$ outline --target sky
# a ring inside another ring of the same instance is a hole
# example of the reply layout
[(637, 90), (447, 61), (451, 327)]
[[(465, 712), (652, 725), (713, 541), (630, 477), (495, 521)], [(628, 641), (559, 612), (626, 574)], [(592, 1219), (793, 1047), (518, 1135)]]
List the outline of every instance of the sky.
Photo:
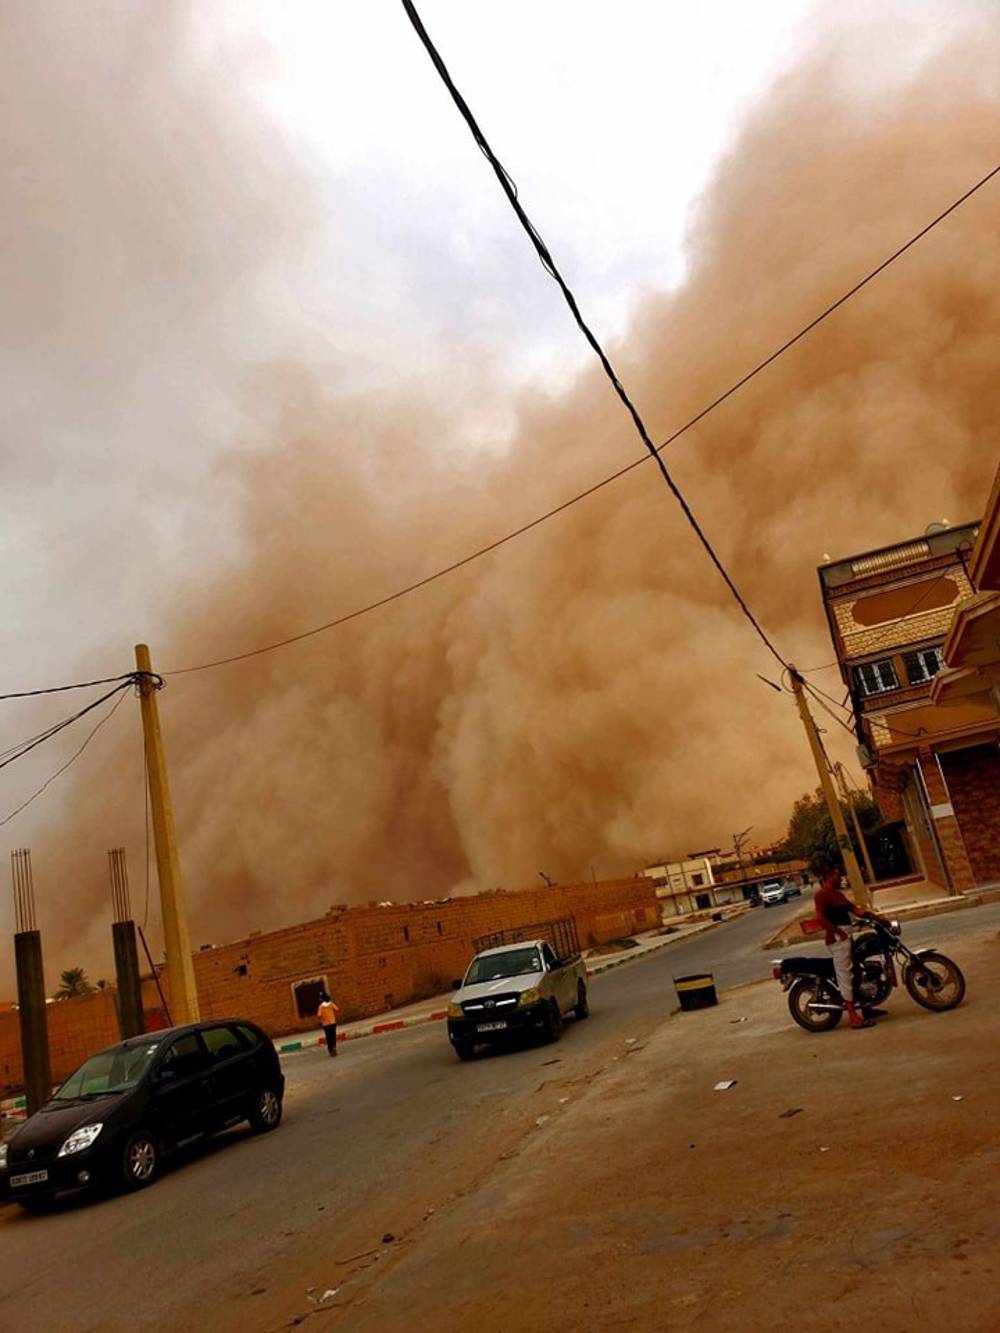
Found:
[[(3, 692), (128, 671), (133, 642), (146, 640), (163, 670), (229, 655), (328, 619), (472, 549), (634, 457), (637, 444), (397, 5), (14, 3), (0, 60), (2, 348)], [(331, 635), (258, 666), (172, 679), (161, 697), (197, 938), (281, 924), (339, 901), (413, 897), (530, 881), (540, 867), (561, 877), (630, 871), (685, 841), (712, 844), (748, 824), (776, 837), (792, 799), (813, 782), (792, 722), (764, 721), (714, 664), (721, 651), (749, 677), (767, 664), (716, 590), (698, 552), (646, 475), (597, 516), (548, 531), (359, 631)], [(427, 0), (420, 12), (595, 327), (609, 345), (659, 436), (945, 204), (988, 157), (982, 110), (997, 93), (975, 56), (989, 13), (986, 4), (569, 4), (482, 6)], [(716, 532), (765, 602), (796, 564), (797, 640), (815, 662), (830, 658), (813, 572), (822, 556), (907, 537), (935, 518), (963, 521), (989, 476), (974, 413), (938, 396), (939, 432), (914, 380), (934, 363), (915, 333), (922, 303), (904, 283), (914, 356), (822, 367), (795, 411), (749, 400), (760, 424), (752, 442), (705, 433), (677, 456)], [(145, 888), (141, 744), (131, 700), (32, 806), (2, 826), (10, 846), (32, 846), (40, 906), (59, 961), (103, 958), (104, 848), (127, 845), (136, 898)], [(834, 420), (882, 487), (901, 430), (924, 464), (887, 504), (860, 503), (833, 469), (826, 503), (771, 504), (798, 431), (807, 474), (821, 476)], [(87, 723), (0, 773), (1, 820), (69, 758), (88, 732)], [(67, 713), (66, 695), (3, 704), (4, 747)], [(671, 681), (707, 674), (713, 698), (694, 690), (664, 716), (647, 702)], [(955, 156), (930, 119), (937, 98), (963, 148)], [(679, 710), (697, 739), (653, 744)], [(738, 781), (721, 794), (711, 755)]]

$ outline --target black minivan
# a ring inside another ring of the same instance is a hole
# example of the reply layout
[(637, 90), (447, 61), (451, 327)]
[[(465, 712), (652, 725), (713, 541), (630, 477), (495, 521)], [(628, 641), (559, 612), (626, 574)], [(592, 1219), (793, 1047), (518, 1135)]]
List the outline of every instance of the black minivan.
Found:
[(0, 1151), (0, 1186), (4, 1195), (30, 1210), (43, 1207), (60, 1191), (98, 1186), (140, 1190), (153, 1182), (164, 1154), (247, 1119), (256, 1132), (274, 1130), (281, 1120), (284, 1079), (272, 1041), (255, 1024), (241, 1019), (200, 1023), (147, 1033), (124, 1041), (92, 1056), (63, 1083), (51, 1100), (27, 1120)]

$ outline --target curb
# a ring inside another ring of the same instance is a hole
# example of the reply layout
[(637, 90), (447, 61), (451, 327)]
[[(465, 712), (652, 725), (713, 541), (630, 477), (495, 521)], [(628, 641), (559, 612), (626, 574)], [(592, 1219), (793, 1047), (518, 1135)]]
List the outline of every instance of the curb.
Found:
[[(924, 903), (902, 904), (897, 910), (886, 913), (902, 922), (930, 919), (936, 916), (992, 905), (1000, 900), (1000, 889), (990, 888), (965, 894), (930, 900)], [(760, 947), (762, 951), (785, 948), (800, 942), (808, 936), (797, 935), (793, 938), (782, 940), (774, 936)], [(780, 930), (777, 935), (784, 934)]]
[[(401, 1019), (378, 1023), (359, 1031), (339, 1032), (337, 1037), (338, 1043), (361, 1039), (445, 1019), (447, 1015), (447, 1010), (438, 1010), (427, 1014), (423, 1014)], [(294, 1053), (317, 1046), (325, 1046), (325, 1036), (314, 1037), (284, 1042), (275, 1045), (279, 1056)]]

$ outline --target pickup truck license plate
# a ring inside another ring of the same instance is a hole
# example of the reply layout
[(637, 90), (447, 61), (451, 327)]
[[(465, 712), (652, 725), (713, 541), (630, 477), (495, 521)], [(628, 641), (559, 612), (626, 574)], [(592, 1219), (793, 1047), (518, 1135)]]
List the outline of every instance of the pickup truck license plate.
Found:
[(477, 1032), (485, 1032), (503, 1030), (507, 1028), (507, 1021), (497, 1021), (488, 1023), (477, 1024)]
[(26, 1185), (48, 1182), (48, 1170), (40, 1170), (33, 1172), (11, 1176), (9, 1181), (10, 1187), (15, 1188)]

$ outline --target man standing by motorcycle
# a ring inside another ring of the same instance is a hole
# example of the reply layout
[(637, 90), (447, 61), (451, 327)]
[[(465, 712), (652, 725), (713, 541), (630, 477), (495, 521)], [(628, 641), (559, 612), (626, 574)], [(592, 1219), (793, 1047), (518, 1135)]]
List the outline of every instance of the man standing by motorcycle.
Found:
[(823, 875), (821, 885), (814, 897), (816, 916), (825, 932), (825, 940), (834, 963), (836, 980), (853, 1030), (875, 1026), (874, 1015), (884, 1016), (885, 1010), (860, 1009), (854, 1001), (854, 975), (851, 928), (853, 918), (884, 921), (884, 918), (857, 905), (842, 890), (843, 873), (840, 868), (832, 868)]

